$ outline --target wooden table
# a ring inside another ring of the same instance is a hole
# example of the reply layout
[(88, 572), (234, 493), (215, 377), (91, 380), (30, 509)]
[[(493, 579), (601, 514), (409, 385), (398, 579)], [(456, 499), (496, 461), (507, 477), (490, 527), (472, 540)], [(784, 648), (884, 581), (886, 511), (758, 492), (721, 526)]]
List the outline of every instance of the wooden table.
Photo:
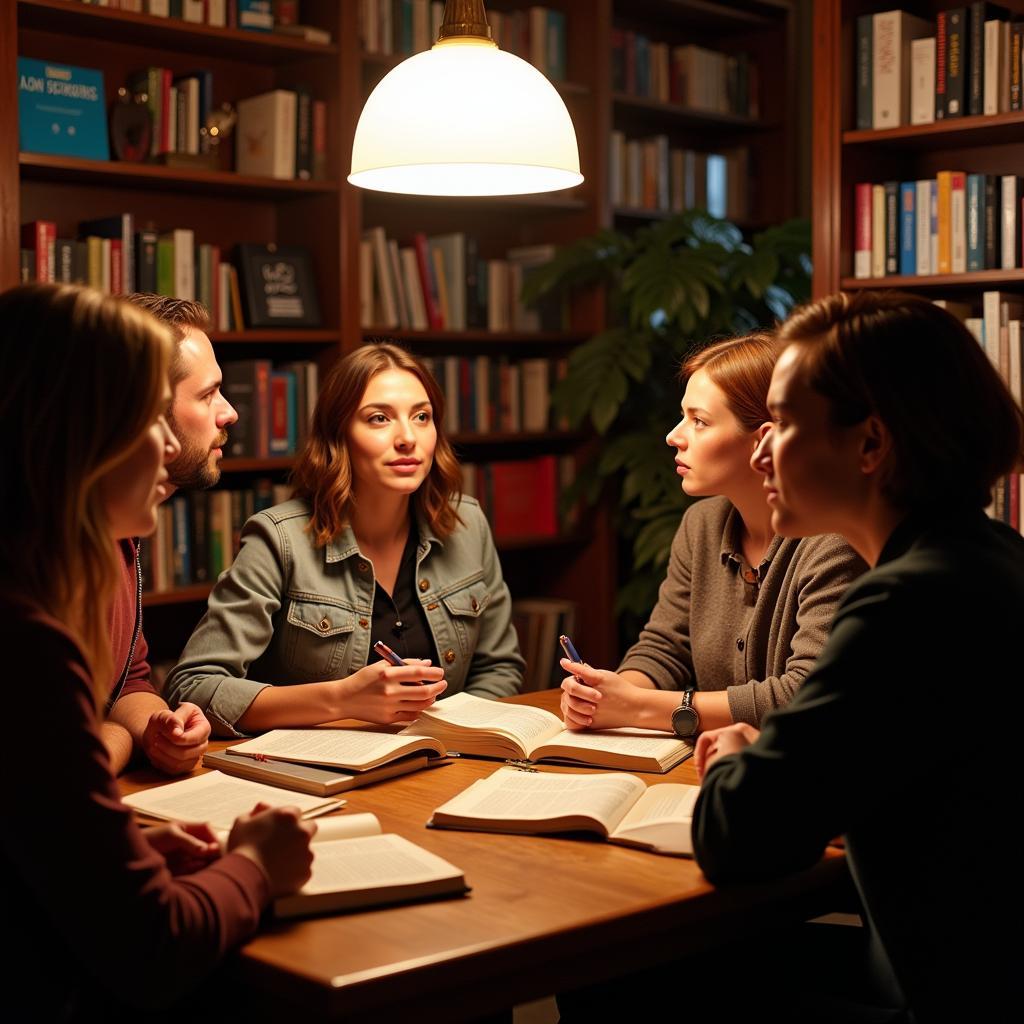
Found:
[[(496, 768), (494, 761), (461, 759), (452, 764), (345, 793), (348, 812), (373, 811), (387, 832), (399, 833), (461, 867), (472, 890), (469, 896), (272, 925), (242, 948), (235, 966), (241, 982), (303, 1007), (307, 1019), (326, 1017), (353, 1020), (463, 1020), (593, 981), (651, 966), (775, 925), (798, 921), (832, 910), (847, 878), (844, 857), (833, 850), (813, 869), (769, 885), (713, 889), (692, 860), (654, 855), (584, 838), (512, 836), (426, 829), (424, 825), (435, 808)], [(688, 761), (666, 775), (641, 775), (646, 782), (696, 782), (695, 770)], [(557, 710), (558, 690), (514, 699)], [(126, 779), (125, 790), (135, 790), (158, 780), (140, 773)]]

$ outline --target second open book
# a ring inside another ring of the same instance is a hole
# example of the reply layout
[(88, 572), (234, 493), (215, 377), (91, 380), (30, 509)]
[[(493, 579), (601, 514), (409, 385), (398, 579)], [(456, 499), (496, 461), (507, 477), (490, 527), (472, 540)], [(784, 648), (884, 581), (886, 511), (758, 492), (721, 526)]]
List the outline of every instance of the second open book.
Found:
[(315, 729), (277, 730), (229, 748), (231, 756), (266, 757), (361, 772), (418, 751), (442, 755), (449, 751), (475, 756), (522, 760), (560, 760), (588, 766), (663, 773), (693, 754), (691, 745), (670, 735), (641, 729), (619, 729), (596, 732), (567, 731), (559, 717), (536, 707), (492, 701), (461, 693), (431, 706), (411, 725), (397, 735), (359, 730)]
[(593, 831), (613, 842), (664, 854), (693, 855), (691, 832), (693, 811), (699, 792), (698, 786), (665, 783), (649, 786), (635, 776), (620, 774), (575, 774), (528, 771), (502, 767), (486, 778), (478, 781), (434, 811), (430, 826), (481, 831), (533, 834), (568, 831)]

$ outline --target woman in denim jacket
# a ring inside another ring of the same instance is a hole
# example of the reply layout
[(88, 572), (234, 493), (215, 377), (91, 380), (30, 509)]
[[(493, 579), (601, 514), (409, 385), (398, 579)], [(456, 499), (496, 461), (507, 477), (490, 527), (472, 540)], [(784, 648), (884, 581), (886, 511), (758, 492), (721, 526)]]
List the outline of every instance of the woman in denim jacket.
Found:
[[(321, 389), (308, 442), (294, 472), (294, 499), (252, 516), (243, 530), (241, 551), (211, 593), (208, 609), (167, 681), (168, 702), (191, 701), (203, 709), (217, 733), (232, 736), (277, 727), (312, 725), (347, 717), (378, 723), (408, 722), (441, 695), (464, 691), (492, 699), (520, 690), (524, 667), (511, 621), (509, 595), (486, 520), (474, 499), (458, 498), (460, 469), (442, 429), (444, 398), (432, 376), (419, 361), (398, 346), (381, 343), (362, 347), (336, 363)], [(392, 667), (371, 652), (379, 639), (412, 664)]]

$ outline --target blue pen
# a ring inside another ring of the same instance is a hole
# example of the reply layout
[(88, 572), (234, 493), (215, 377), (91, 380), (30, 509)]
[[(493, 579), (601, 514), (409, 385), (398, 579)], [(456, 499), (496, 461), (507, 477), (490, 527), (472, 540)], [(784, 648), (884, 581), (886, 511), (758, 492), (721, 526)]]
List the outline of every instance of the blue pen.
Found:
[(585, 664), (576, 649), (572, 641), (569, 636), (564, 634), (559, 636), (559, 642), (563, 649), (567, 658), (576, 663)]
[(386, 660), (393, 666), (403, 666), (405, 663), (402, 658), (382, 641), (376, 641), (373, 646), (373, 650)]

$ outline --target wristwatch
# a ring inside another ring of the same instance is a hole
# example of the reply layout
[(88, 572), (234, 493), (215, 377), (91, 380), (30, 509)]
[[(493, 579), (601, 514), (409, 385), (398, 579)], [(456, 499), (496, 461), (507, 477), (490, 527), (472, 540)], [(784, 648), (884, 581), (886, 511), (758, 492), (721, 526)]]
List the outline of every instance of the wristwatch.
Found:
[(683, 691), (682, 703), (672, 713), (671, 720), (673, 729), (677, 736), (684, 739), (690, 739), (698, 733), (700, 728), (700, 716), (692, 704), (694, 689), (692, 687)]

